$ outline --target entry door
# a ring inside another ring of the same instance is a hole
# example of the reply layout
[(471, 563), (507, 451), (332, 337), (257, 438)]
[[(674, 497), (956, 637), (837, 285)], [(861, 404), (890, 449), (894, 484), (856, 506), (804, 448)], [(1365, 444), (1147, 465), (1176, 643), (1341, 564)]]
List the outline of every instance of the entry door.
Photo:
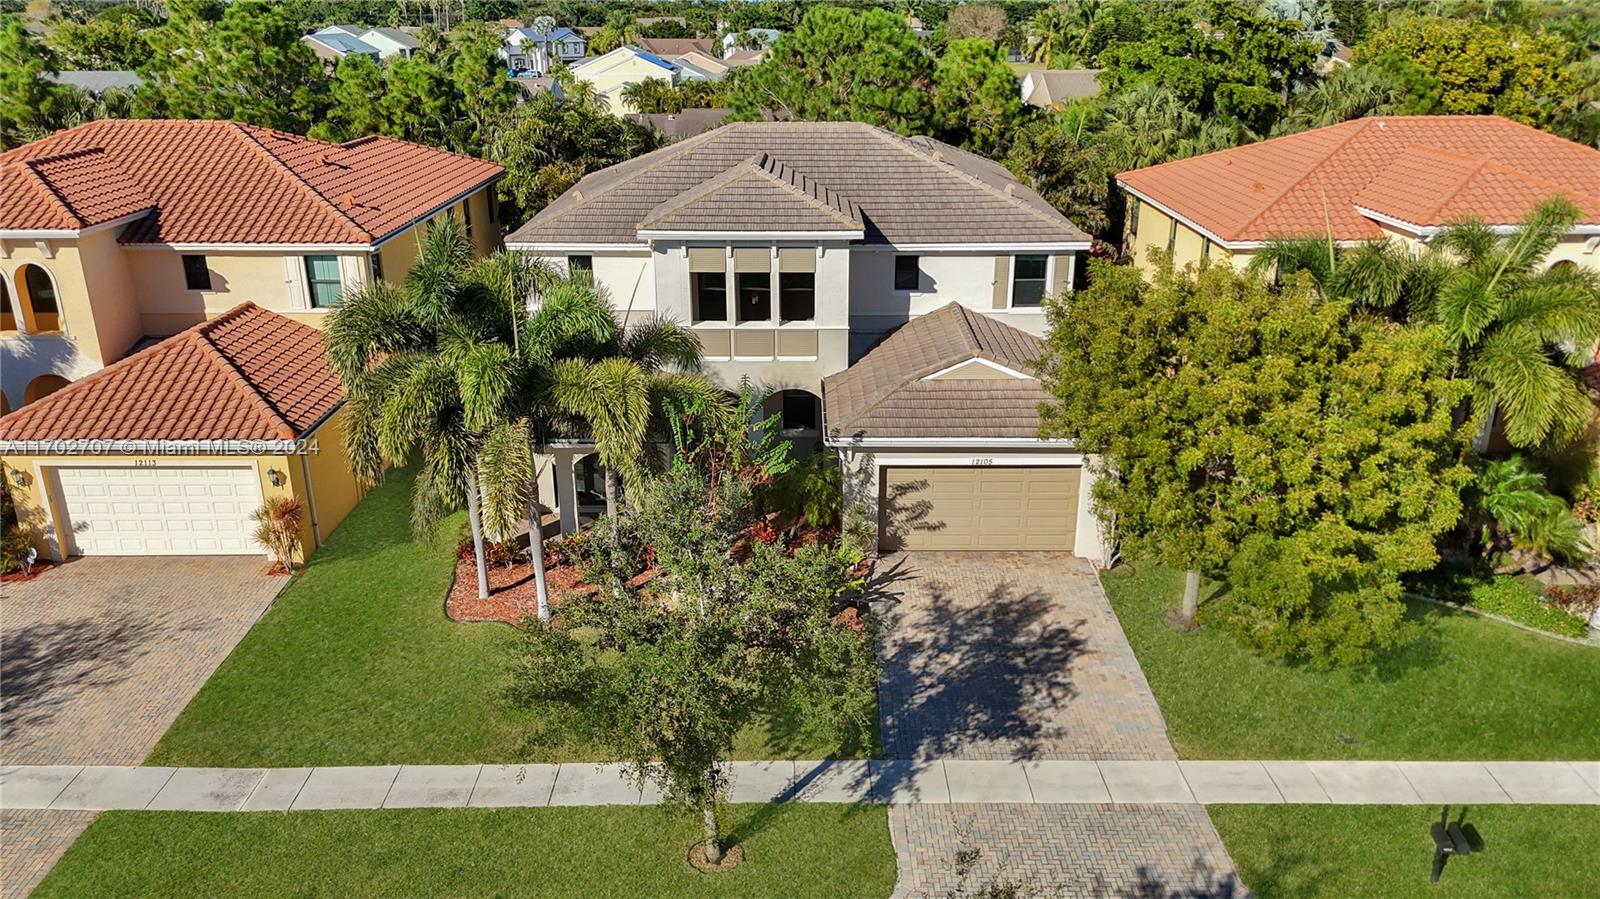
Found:
[(1038, 550), (1071, 551), (1074, 545), (1081, 467), (1054, 467), (891, 467), (884, 469), (881, 503), (881, 542), (885, 550)]
[(173, 465), (153, 467), (73, 466), (54, 470), (66, 520), (59, 523), (70, 555), (233, 555), (265, 553), (265, 549), (253, 542), (250, 515), (261, 503), (258, 475), (254, 465), (191, 467)]

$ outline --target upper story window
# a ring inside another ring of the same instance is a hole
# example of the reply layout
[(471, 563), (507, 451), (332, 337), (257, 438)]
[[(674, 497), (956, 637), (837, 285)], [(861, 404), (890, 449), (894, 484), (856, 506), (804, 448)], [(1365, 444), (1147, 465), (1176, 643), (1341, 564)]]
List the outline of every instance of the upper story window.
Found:
[(339, 305), (343, 288), (338, 257), (334, 256), (305, 256), (305, 263), (308, 297), (313, 308), (330, 308)]
[(1042, 304), (1047, 288), (1048, 257), (1043, 255), (1018, 255), (1013, 258), (1012, 287), (1012, 307), (1036, 307)]
[(770, 322), (772, 317), (772, 304), (770, 272), (737, 272), (736, 277), (737, 299), (737, 322)]
[(1174, 252), (1175, 248), (1178, 230), (1178, 224), (1176, 219), (1171, 219), (1169, 227), (1169, 232), (1166, 249), (1168, 253)]
[(466, 237), (470, 240), (473, 238), (473, 222), (471, 210), (470, 198), (462, 201), (462, 215)]
[(1139, 218), (1142, 202), (1138, 197), (1133, 197), (1131, 201), (1131, 208), (1129, 220), (1129, 225), (1130, 233), (1137, 234), (1139, 222)]
[(1210, 259), (1211, 253), (1212, 243), (1209, 238), (1204, 238), (1202, 243), (1201, 254), (1201, 260), (1206, 261)]
[(581, 272), (589, 273), (592, 277), (593, 267), (593, 259), (591, 255), (568, 255), (567, 260), (568, 274), (575, 274)]
[(383, 280), (383, 270), (382, 265), (381, 252), (374, 250), (369, 256), (371, 279), (374, 284)]
[(799, 321), (812, 321), (815, 317), (815, 274), (811, 272), (779, 272), (779, 319), (784, 322)]
[(902, 291), (913, 291), (918, 289), (920, 285), (920, 257), (912, 255), (897, 255), (894, 261), (894, 289)]
[(726, 275), (722, 272), (700, 271), (691, 273), (691, 317), (694, 322), (727, 322), (728, 316)]
[(202, 255), (183, 255), (182, 259), (186, 288), (190, 290), (210, 290), (212, 286), (211, 279), (206, 257)]

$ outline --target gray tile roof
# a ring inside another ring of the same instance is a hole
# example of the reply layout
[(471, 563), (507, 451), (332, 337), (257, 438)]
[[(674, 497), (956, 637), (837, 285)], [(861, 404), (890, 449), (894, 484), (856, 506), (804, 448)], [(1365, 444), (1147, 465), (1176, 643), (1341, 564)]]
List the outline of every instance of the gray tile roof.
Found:
[(670, 138), (682, 138), (701, 133), (721, 125), (729, 114), (729, 109), (717, 107), (698, 108), (690, 107), (675, 113), (647, 114), (631, 114), (626, 117), (635, 123), (658, 131)]
[[(823, 388), (829, 438), (1037, 438), (1040, 406), (1047, 398), (1032, 362), (1045, 351), (1041, 339), (974, 311), (953, 303), (902, 325), (848, 369), (824, 379)], [(1035, 376), (1027, 380), (996, 373), (996, 378), (921, 380), (927, 376), (978, 357)]]
[(1065, 69), (1061, 70), (1042, 70), (1034, 73), (1035, 87), (1025, 101), (1032, 105), (1043, 108), (1075, 98), (1086, 98), (1098, 96), (1102, 89), (1097, 77), (1102, 69)]
[(760, 154), (664, 202), (640, 221), (640, 230), (686, 231), (758, 231), (769, 227), (773, 216), (779, 216), (792, 229), (815, 232), (861, 232), (863, 224), (856, 204), (766, 154)]
[[(763, 154), (858, 205), (867, 243), (904, 245), (994, 243), (1021, 245), (1090, 241), (1089, 237), (997, 163), (925, 137), (905, 138), (875, 127), (855, 122), (740, 122), (727, 125), (589, 175), (507, 238), (507, 243), (636, 243), (639, 224), (665, 202)], [(804, 224), (789, 221), (792, 204), (758, 210), (762, 231), (807, 230)]]

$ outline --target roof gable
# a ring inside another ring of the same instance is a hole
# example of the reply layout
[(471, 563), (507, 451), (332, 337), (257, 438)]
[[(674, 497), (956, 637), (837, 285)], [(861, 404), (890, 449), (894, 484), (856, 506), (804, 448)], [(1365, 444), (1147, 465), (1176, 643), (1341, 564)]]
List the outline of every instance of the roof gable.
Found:
[(810, 179), (767, 154), (759, 154), (655, 208), (639, 225), (640, 230), (731, 232), (779, 231), (860, 233), (864, 227), (857, 206), (843, 196)]
[(320, 331), (247, 303), (115, 363), (0, 419), (0, 440), (291, 440), (306, 433), (344, 401), (341, 387), (327, 360)]
[(1332, 233), (1337, 240), (1362, 240), (1382, 237), (1382, 230), (1358, 206), (1382, 212), (1378, 205), (1423, 218), (1436, 225), (1464, 217), (1480, 218), (1492, 224), (1512, 224), (1526, 215), (1538, 201), (1560, 191), (1586, 212), (1588, 224), (1600, 224), (1600, 152), (1497, 116), (1415, 116), (1360, 119), (1120, 174), (1118, 181), (1223, 240), (1249, 242), (1284, 236)]
[(406, 227), (455, 198), (493, 180), (504, 170), (492, 163), (388, 138), (370, 137), (340, 145), (227, 121), (99, 120), (0, 154), (0, 229), (78, 228), (152, 206), (155, 212), (132, 223), (118, 238), (125, 243), (268, 244), (370, 244)]

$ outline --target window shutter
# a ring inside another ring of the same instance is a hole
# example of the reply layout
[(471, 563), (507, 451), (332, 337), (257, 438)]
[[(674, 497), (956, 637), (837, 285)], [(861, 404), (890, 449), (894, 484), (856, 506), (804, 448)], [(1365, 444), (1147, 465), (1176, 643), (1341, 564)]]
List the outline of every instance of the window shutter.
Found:
[(734, 267), (736, 272), (767, 272), (771, 270), (771, 252), (769, 248), (756, 247), (754, 248), (735, 248), (734, 253)]
[(689, 271), (694, 272), (721, 272), (726, 270), (725, 249), (718, 247), (695, 247), (688, 250)]
[(1010, 283), (1010, 256), (998, 256), (995, 260), (994, 278), (992, 300), (992, 309), (1006, 309), (1008, 305), (1008, 298)]
[(794, 273), (814, 273), (816, 269), (816, 250), (809, 247), (789, 247), (779, 249), (779, 271)]

